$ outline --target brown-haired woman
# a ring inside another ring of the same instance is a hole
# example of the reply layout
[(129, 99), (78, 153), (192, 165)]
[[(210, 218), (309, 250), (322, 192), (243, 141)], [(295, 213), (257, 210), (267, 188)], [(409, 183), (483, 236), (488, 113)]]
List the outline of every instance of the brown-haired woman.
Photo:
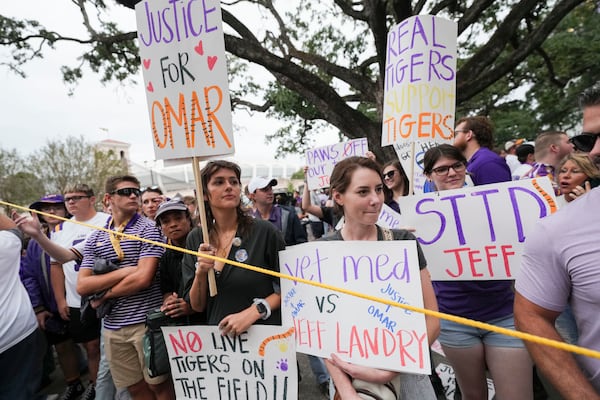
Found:
[[(345, 222), (342, 229), (321, 240), (360, 240), (377, 241), (384, 240), (384, 231), (376, 225), (384, 201), (383, 182), (380, 166), (373, 160), (363, 157), (351, 157), (336, 163), (330, 179), (330, 185), (336, 211), (344, 215)], [(326, 364), (339, 396), (343, 399), (358, 397), (352, 384), (350, 377), (376, 383), (385, 383), (397, 378), (398, 372), (365, 367), (346, 362), (333, 353), (330, 359), (326, 360)], [(401, 374), (400, 389), (403, 398), (435, 399), (435, 395), (428, 376), (424, 375)], [(425, 259), (419, 244), (417, 242), (421, 284), (425, 308), (437, 310), (437, 305)], [(428, 337), (430, 344), (437, 338), (439, 331), (439, 319), (426, 316), (426, 322)], [(413, 234), (405, 230), (391, 230), (394, 240), (417, 240)]]
[[(190, 232), (185, 245), (188, 249), (272, 270), (279, 272), (279, 263), (278, 252), (286, 247), (282, 236), (270, 222), (254, 219), (244, 213), (241, 204), (241, 171), (238, 165), (228, 161), (218, 160), (209, 162), (201, 172), (210, 242), (204, 244), (201, 228), (196, 228)], [(206, 313), (208, 325), (218, 325), (223, 335), (238, 335), (245, 331), (254, 323), (276, 325), (281, 323), (279, 279), (268, 275), (233, 266), (222, 262), (186, 254), (183, 260), (184, 297), (189, 297), (190, 304), (195, 311)], [(211, 268), (215, 270), (218, 293), (215, 297), (208, 297), (208, 272)]]

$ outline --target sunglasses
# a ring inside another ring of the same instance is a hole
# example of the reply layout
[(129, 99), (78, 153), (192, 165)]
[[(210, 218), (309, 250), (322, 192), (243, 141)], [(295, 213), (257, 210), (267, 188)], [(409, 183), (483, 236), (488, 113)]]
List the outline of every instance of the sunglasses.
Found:
[(117, 194), (121, 196), (129, 197), (133, 194), (137, 197), (139, 197), (141, 193), (140, 189), (138, 188), (124, 188), (113, 191), (109, 194)]
[(385, 173), (382, 175), (384, 179), (392, 179), (396, 172), (396, 170), (392, 170)]
[(84, 198), (89, 198), (92, 196), (87, 196), (88, 195), (84, 196), (75, 196), (65, 197), (65, 203), (71, 202), (77, 202)]
[(573, 137), (568, 140), (574, 145), (577, 150), (584, 152), (590, 152), (593, 148), (595, 146), (596, 140), (600, 137), (600, 133), (583, 132), (582, 134)]
[(466, 164), (461, 161), (460, 161), (450, 165), (446, 166), (442, 166), (435, 168), (432, 169), (432, 172), (440, 176), (447, 175), (451, 167), (455, 172), (461, 172), (466, 169)]

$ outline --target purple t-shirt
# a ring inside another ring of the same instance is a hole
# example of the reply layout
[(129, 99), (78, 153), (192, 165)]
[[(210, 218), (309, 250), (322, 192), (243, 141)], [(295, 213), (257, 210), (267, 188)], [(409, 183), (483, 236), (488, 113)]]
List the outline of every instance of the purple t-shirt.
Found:
[[(600, 189), (594, 189), (589, 193), (570, 203), (554, 214), (540, 221), (526, 239), (520, 270), (516, 279), (516, 290), (524, 297), (540, 307), (557, 312), (562, 312), (567, 305), (571, 305), (579, 333), (578, 345), (587, 348), (596, 349), (600, 348), (600, 319), (597, 314), (600, 307), (600, 264), (597, 259), (600, 252), (600, 242), (598, 238), (600, 231), (600, 213), (596, 211), (600, 200)], [(600, 359), (576, 355), (577, 360), (596, 390), (600, 392)]]
[[(512, 289), (512, 281), (506, 280), (498, 280), (494, 281), (437, 281), (432, 283), (437, 297), (439, 310), (442, 312), (486, 322), (505, 317), (512, 314), (514, 297), (514, 293)], [(467, 164), (467, 169), (475, 185), (481, 185), (512, 180), (510, 170), (504, 159), (489, 149), (481, 147), (470, 159)]]
[(482, 147), (477, 151), (476, 151), (467, 163), (467, 170), (473, 180), (474, 186), (500, 182), (511, 181), (511, 174), (510, 169), (503, 158), (487, 148)]

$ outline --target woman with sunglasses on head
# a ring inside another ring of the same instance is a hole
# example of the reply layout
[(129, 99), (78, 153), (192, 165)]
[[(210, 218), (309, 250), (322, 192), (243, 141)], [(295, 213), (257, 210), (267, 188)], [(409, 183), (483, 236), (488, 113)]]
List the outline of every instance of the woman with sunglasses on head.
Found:
[[(285, 247), (284, 239), (271, 222), (253, 218), (245, 213), (241, 205), (241, 171), (238, 165), (229, 161), (219, 160), (209, 162), (201, 171), (207, 219), (209, 243), (204, 243), (201, 228), (195, 228), (188, 236), (186, 246), (190, 250), (280, 272), (278, 252)], [(223, 335), (236, 336), (244, 332), (253, 324), (263, 324), (276, 325), (281, 324), (279, 279), (271, 276), (207, 258), (185, 254), (182, 269), (184, 285), (184, 296), (188, 298), (193, 309), (198, 312), (206, 312), (208, 325), (218, 325)], [(208, 285), (208, 272), (214, 269), (218, 294), (209, 298)]]
[(600, 171), (587, 154), (573, 153), (564, 158), (559, 165), (558, 172), (558, 176), (557, 180), (561, 193), (557, 198), (558, 205), (562, 207), (582, 195), (588, 192), (592, 189), (591, 180), (595, 183), (600, 179)]
[[(494, 382), (497, 399), (533, 399), (532, 376), (532, 362), (523, 342), (519, 339), (493, 332), (482, 330), (442, 319), (439, 339), (447, 359), (454, 370), (464, 400), (475, 399), (486, 399), (488, 395), (486, 372), (488, 369)], [(513, 306), (514, 296), (512, 281), (437, 281), (433, 283), (440, 311), (514, 330)], [(435, 185), (438, 191), (462, 188), (465, 184), (467, 160), (456, 147), (445, 143), (428, 150), (424, 156), (424, 173)]]
[(159, 206), (162, 202), (166, 200), (161, 189), (157, 186), (151, 186), (144, 188), (141, 192), (141, 206), (142, 214), (148, 218), (154, 220)]
[[(417, 240), (412, 234), (405, 230), (384, 230), (376, 225), (384, 200), (384, 185), (379, 164), (369, 158), (361, 157), (351, 157), (336, 163), (330, 179), (332, 197), (336, 211), (344, 216), (345, 222), (343, 228), (320, 240), (357, 240), (378, 241), (385, 240), (386, 232), (390, 233), (394, 240)], [(397, 398), (432, 399), (436, 398), (428, 375), (401, 374), (397, 372), (365, 367), (346, 362), (333, 353), (330, 359), (326, 360), (326, 364), (337, 391), (337, 395), (342, 399), (358, 398), (357, 392), (352, 384), (351, 377), (370, 382), (383, 384), (393, 381), (397, 384), (399, 379), (399, 389), (395, 384), (396, 395), (403, 394)], [(417, 244), (421, 284), (425, 309), (438, 310), (425, 259), (419, 244)], [(427, 333), (430, 344), (437, 338), (439, 331), (439, 319), (426, 316)]]

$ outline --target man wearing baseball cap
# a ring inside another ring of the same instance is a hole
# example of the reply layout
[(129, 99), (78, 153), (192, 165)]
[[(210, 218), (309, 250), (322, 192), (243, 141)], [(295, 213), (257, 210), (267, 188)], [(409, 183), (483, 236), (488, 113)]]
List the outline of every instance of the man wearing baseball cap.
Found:
[[(193, 324), (199, 324), (204, 322), (201, 315), (194, 312), (189, 304), (183, 298), (180, 290), (183, 286), (181, 276), (183, 252), (171, 249), (167, 249), (159, 261), (160, 286), (163, 297), (163, 303), (161, 310), (167, 315), (173, 318), (182, 318), (190, 316), (188, 323)], [(191, 214), (187, 206), (182, 199), (177, 197), (160, 204), (155, 215), (155, 221), (170, 245), (185, 248), (187, 235), (192, 230), (193, 226)]]
[(252, 201), (255, 209), (251, 212), (253, 217), (270, 221), (283, 235), (287, 246), (307, 242), (307, 236), (293, 208), (284, 205), (274, 204), (274, 200), (273, 187), (278, 184), (277, 179), (262, 177), (254, 177), (248, 184), (249, 197)]

